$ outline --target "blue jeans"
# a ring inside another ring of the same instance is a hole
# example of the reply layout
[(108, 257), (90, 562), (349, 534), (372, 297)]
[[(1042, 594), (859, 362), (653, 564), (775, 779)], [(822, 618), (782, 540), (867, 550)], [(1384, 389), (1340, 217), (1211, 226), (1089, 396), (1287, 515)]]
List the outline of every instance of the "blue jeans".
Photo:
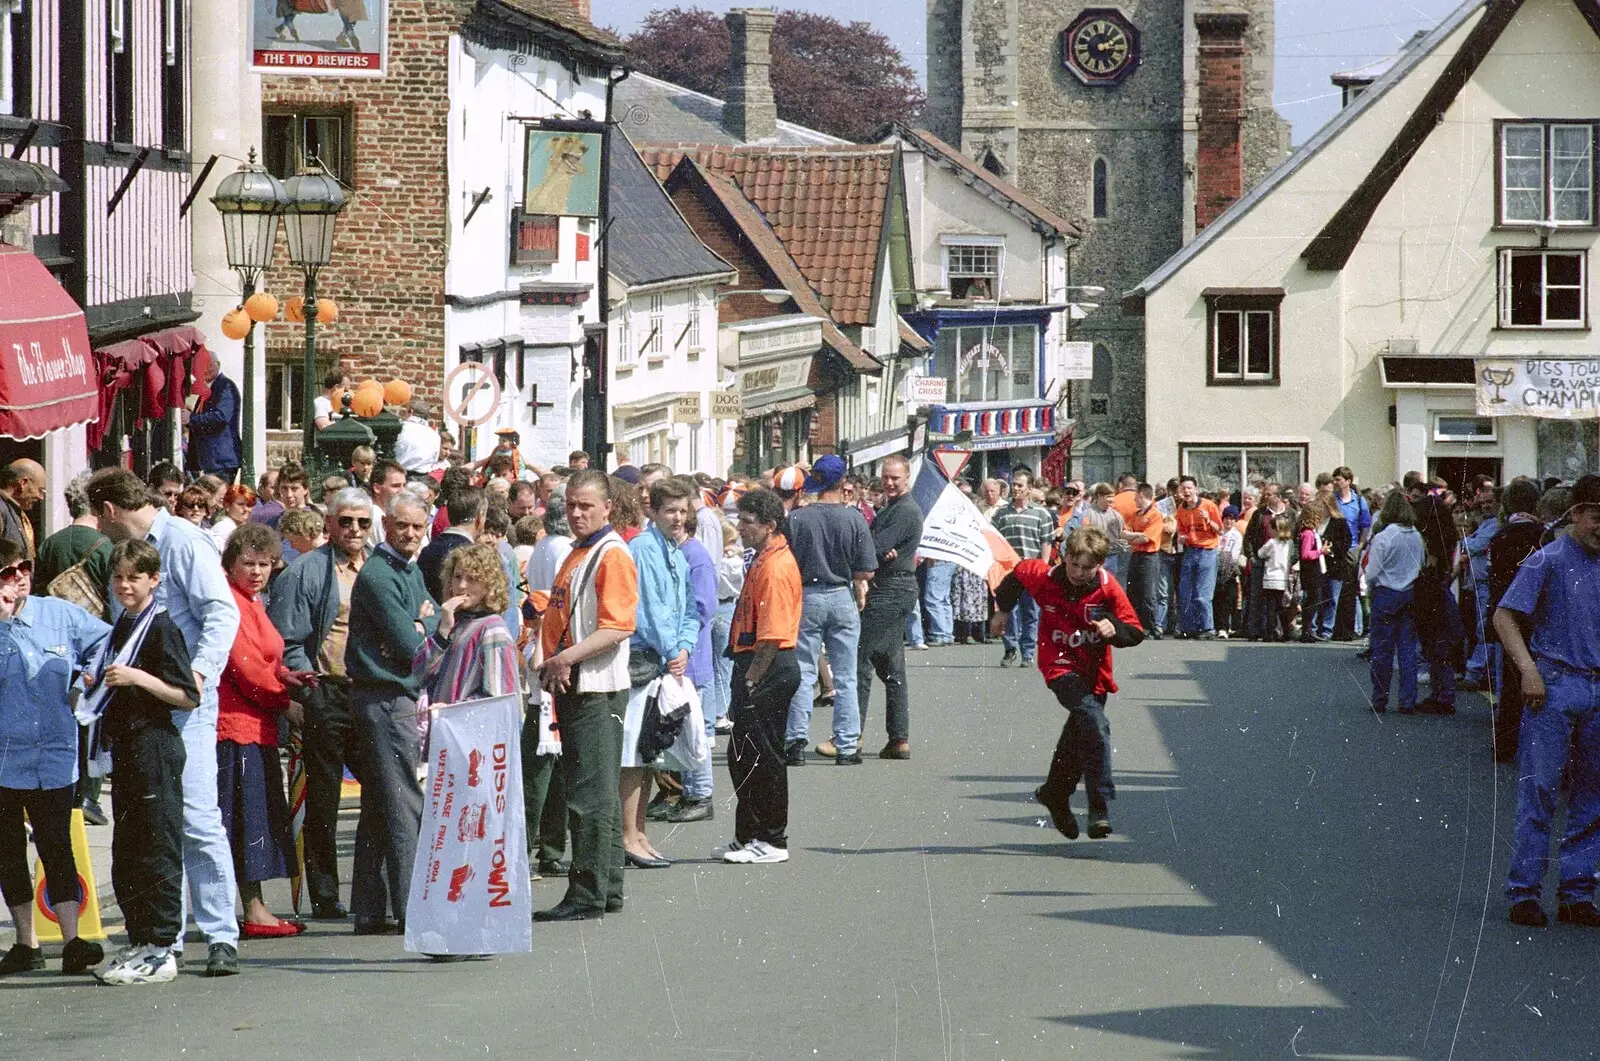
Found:
[(1373, 586), (1371, 590), (1371, 619), (1369, 672), (1373, 689), (1372, 707), (1387, 708), (1396, 652), (1399, 656), (1400, 710), (1409, 711), (1416, 707), (1419, 647), (1412, 607), (1412, 589), (1396, 590), (1381, 586)]
[(1486, 626), (1488, 620), (1487, 611), (1489, 588), (1487, 581), (1474, 581), (1477, 641), (1474, 650), (1466, 664), (1465, 673), (1469, 680), (1482, 681), (1487, 674), (1488, 662), (1488, 645), (1485, 639)]
[(703, 708), (709, 720), (719, 720), (727, 716), (732, 697), (733, 659), (726, 651), (729, 642), (732, 620), (737, 602), (733, 600), (720, 604), (712, 622), (712, 649), (714, 668), (710, 706)]
[(1180, 621), (1183, 632), (1190, 634), (1208, 633), (1214, 631), (1213, 607), (1212, 603), (1215, 589), (1217, 558), (1217, 549), (1188, 548), (1181, 555), (1181, 571), (1180, 582), (1182, 607)]
[(1003, 637), (1004, 646), (1007, 653), (1020, 650), (1024, 660), (1033, 661), (1036, 652), (1040, 613), (1038, 604), (1030, 594), (1024, 591), (1015, 607), (1008, 616)]
[(1506, 895), (1511, 902), (1539, 898), (1550, 861), (1550, 829), (1564, 775), (1570, 784), (1564, 834), (1559, 845), (1559, 902), (1592, 902), (1596, 891), (1596, 872), (1600, 867), (1600, 788), (1600, 678), (1573, 673), (1539, 659), (1538, 668), (1547, 692), (1544, 706), (1523, 710), (1520, 733), (1520, 775), (1513, 851), (1508, 872)]
[(923, 603), (927, 611), (928, 620), (927, 641), (931, 644), (951, 644), (954, 639), (954, 615), (951, 600), (951, 591), (956, 565), (947, 561), (936, 561), (928, 564), (923, 595)]
[[(191, 711), (174, 711), (171, 716), (183, 739), (186, 759), (182, 776), (183, 814), (184, 911), (180, 916), (180, 925), (186, 923), (188, 910), (192, 905), (195, 921), (209, 944), (221, 942), (238, 947), (239, 925), (235, 915), (235, 869), (228, 836), (223, 826), (217, 786), (217, 735), (218, 701), (215, 684), (209, 684), (198, 707)], [(177, 944), (181, 950), (182, 931)]]
[(1316, 636), (1326, 639), (1332, 638), (1337, 613), (1337, 609), (1344, 584), (1343, 580), (1326, 579), (1321, 606), (1317, 610), (1315, 629)]
[[(708, 799), (712, 796), (713, 784), (712, 755), (708, 754), (702, 766), (692, 770), (684, 770), (682, 777), (683, 793), (685, 798), (696, 800)], [(702, 702), (708, 748), (715, 748), (715, 717), (711, 710), (707, 710), (715, 682), (713, 678), (713, 682), (695, 686)]]
[(860, 735), (860, 721), (856, 682), (857, 658), (860, 634), (860, 618), (853, 586), (837, 587), (808, 587), (804, 589), (802, 615), (795, 655), (800, 671), (800, 686), (791, 698), (787, 721), (786, 742), (808, 741), (810, 717), (822, 650), (825, 646), (834, 681), (833, 743), (843, 755), (857, 751)]
[(904, 627), (904, 644), (913, 647), (919, 647), (925, 644), (920, 604), (911, 610)]
[(1155, 618), (1157, 631), (1167, 635), (1175, 631), (1180, 610), (1177, 594), (1178, 588), (1179, 554), (1160, 552), (1160, 569), (1156, 594)]

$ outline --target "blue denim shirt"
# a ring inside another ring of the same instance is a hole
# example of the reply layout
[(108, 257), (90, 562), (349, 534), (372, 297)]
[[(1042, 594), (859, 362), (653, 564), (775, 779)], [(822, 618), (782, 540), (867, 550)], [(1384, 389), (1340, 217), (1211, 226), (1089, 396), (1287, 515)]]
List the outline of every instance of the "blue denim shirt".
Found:
[(32, 596), (11, 621), (0, 621), (0, 787), (16, 789), (59, 789), (73, 784), (77, 778), (79, 727), (68, 704), (68, 694), (78, 671), (85, 667), (112, 627), (78, 606), (56, 598)]
[(674, 542), (669, 542), (652, 523), (629, 544), (638, 571), (639, 605), (636, 615), (636, 630), (631, 640), (631, 645), (652, 648), (668, 661), (680, 651), (693, 652), (698, 638), (699, 620), (690, 586), (689, 564), (681, 548)]
[[(240, 623), (239, 612), (221, 564), (220, 553), (210, 534), (191, 523), (159, 509), (147, 537), (160, 553), (161, 577), (154, 597), (184, 636), (195, 671), (205, 678), (201, 701), (215, 702), (216, 689)], [(113, 601), (113, 620), (121, 615), (122, 608)]]
[(1464, 539), (1463, 543), (1468, 555), (1472, 577), (1475, 583), (1486, 585), (1489, 579), (1489, 543), (1500, 528), (1500, 524), (1497, 516), (1489, 516), (1482, 521), (1472, 535)]

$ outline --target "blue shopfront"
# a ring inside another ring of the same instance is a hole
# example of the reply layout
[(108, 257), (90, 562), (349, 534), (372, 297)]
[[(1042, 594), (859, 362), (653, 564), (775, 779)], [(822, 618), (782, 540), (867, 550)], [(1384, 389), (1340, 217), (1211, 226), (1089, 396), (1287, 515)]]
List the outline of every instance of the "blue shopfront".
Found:
[(1046, 398), (1046, 341), (1053, 317), (1065, 307), (1032, 305), (1024, 306), (948, 307), (936, 306), (902, 313), (906, 322), (933, 345), (925, 360), (924, 375), (945, 381), (945, 402), (928, 405), (929, 435), (934, 438), (971, 432), (974, 455), (967, 474), (972, 477), (1003, 476), (1019, 465), (1039, 473), (1044, 454), (1054, 442), (1057, 423), (1054, 394)]

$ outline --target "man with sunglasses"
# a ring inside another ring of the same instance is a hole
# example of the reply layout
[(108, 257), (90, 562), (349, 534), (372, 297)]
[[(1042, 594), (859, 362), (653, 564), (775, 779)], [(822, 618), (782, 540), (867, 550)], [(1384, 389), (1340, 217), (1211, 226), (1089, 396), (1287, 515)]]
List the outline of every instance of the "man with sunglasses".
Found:
[(354, 717), (350, 709), (350, 680), (345, 663), (351, 598), (356, 579), (367, 559), (370, 532), (374, 523), (372, 503), (365, 491), (350, 487), (335, 494), (328, 503), (327, 544), (296, 558), (274, 583), (267, 613), (285, 641), (285, 666), (292, 670), (315, 670), (320, 680), (306, 698), (302, 754), (306, 772), (304, 839), (305, 874), (315, 918), (344, 919), (348, 910), (340, 903), (336, 835), (343, 771), (348, 764), (355, 769)]

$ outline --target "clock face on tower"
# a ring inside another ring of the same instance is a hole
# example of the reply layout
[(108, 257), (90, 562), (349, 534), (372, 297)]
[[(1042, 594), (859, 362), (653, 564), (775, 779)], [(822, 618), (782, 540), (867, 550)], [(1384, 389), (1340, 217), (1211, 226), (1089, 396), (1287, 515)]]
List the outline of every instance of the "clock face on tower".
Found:
[(1108, 86), (1120, 83), (1137, 66), (1139, 59), (1138, 31), (1121, 12), (1112, 8), (1091, 8), (1083, 11), (1061, 34), (1062, 61), (1064, 66), (1088, 86)]

